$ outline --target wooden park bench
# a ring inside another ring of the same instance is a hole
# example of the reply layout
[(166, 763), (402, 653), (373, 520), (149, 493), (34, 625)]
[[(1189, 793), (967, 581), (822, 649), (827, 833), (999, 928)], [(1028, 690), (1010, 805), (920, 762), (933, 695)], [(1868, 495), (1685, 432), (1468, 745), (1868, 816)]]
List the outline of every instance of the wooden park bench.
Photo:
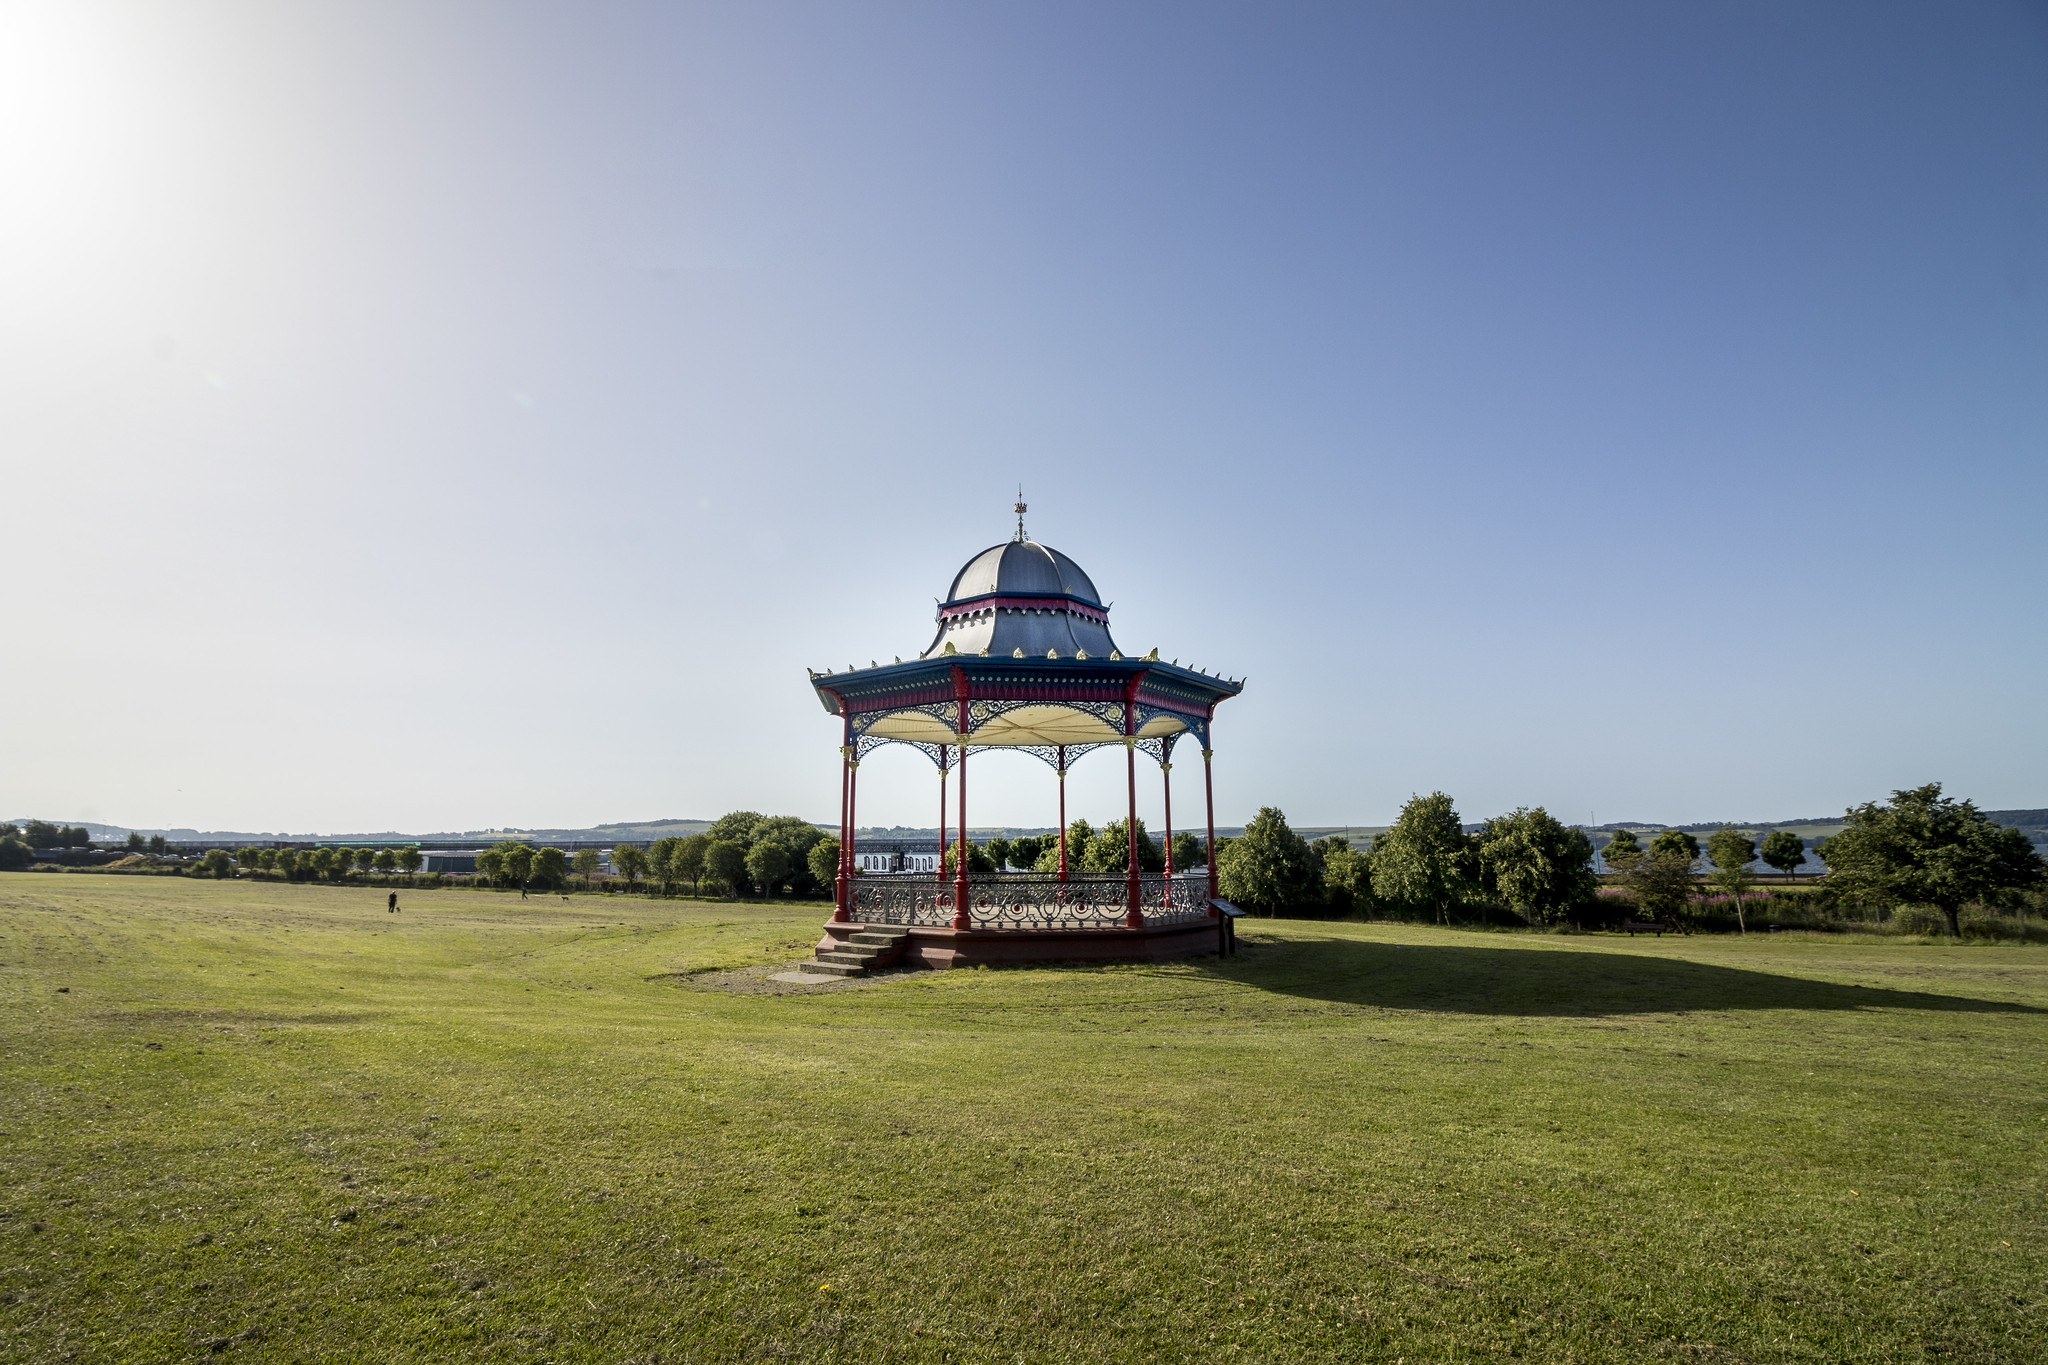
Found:
[(1663, 922), (1631, 922), (1623, 922), (1622, 929), (1631, 936), (1641, 932), (1653, 933), (1659, 936), (1664, 932), (1677, 932), (1677, 926)]

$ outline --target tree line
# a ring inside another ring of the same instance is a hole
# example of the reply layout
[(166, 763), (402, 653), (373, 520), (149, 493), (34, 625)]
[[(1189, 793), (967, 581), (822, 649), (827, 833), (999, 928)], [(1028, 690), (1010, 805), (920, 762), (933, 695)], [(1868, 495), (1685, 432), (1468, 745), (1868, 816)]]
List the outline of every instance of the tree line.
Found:
[(206, 860), (218, 852), (223, 859), (232, 856), (233, 864), (245, 870), (272, 872), (289, 881), (346, 880), (353, 872), (415, 875), (423, 864), (425, 858), (418, 846), (348, 847), (335, 845), (309, 850), (243, 847), (229, 854), (222, 850), (209, 851)]
[(30, 820), (23, 826), (0, 824), (0, 870), (20, 870), (28, 867), (35, 861), (34, 854), (40, 850), (92, 848), (89, 832), (85, 828), (61, 826), (39, 820)]
[[(803, 818), (738, 811), (723, 816), (701, 833), (657, 839), (647, 848), (625, 843), (608, 850), (613, 873), (635, 888), (644, 880), (668, 895), (687, 885), (694, 896), (706, 890), (740, 896), (828, 897), (837, 877), (838, 842)], [(597, 849), (578, 850), (573, 856), (553, 848), (535, 848), (518, 841), (505, 841), (479, 852), (478, 873), (496, 886), (559, 889), (575, 877), (591, 885), (602, 862)]]
[[(982, 843), (968, 842), (968, 870), (970, 878), (1011, 870), (1056, 875), (1060, 864), (1060, 839), (1058, 830), (1044, 835), (991, 838)], [(1130, 843), (1126, 821), (1110, 821), (1097, 830), (1086, 818), (1070, 821), (1065, 834), (1069, 875), (1128, 875)], [(1173, 862), (1177, 872), (1193, 872), (1205, 866), (1204, 843), (1185, 831), (1176, 831), (1172, 838)], [(1165, 855), (1159, 840), (1150, 835), (1142, 819), (1136, 824), (1139, 875), (1158, 875), (1164, 871)], [(949, 842), (942, 859), (943, 875), (953, 876), (958, 860), (958, 842)]]
[[(1617, 907), (1601, 905), (1591, 838), (1536, 807), (1518, 809), (1467, 831), (1450, 796), (1436, 792), (1406, 802), (1394, 824), (1362, 849), (1337, 836), (1309, 842), (1289, 828), (1281, 811), (1264, 807), (1236, 840), (1218, 840), (1219, 894), (1258, 913), (1421, 916), (1439, 921), (1502, 908), (1528, 924), (1588, 923), (1610, 918)], [(2022, 830), (1997, 825), (1968, 801), (1945, 797), (1939, 783), (1895, 792), (1889, 802), (1867, 802), (1847, 811), (1841, 832), (1815, 846), (1828, 867), (1826, 894), (1839, 903), (1885, 906), (1926, 906), (1940, 913), (1950, 935), (1958, 935), (1965, 907), (2006, 908), (2048, 891), (2048, 869)], [(1681, 926), (1697, 916), (1702, 882), (1732, 903), (1739, 932), (1747, 929), (1744, 895), (1754, 885), (1753, 861), (1790, 874), (1808, 861), (1803, 840), (1788, 831), (1772, 831), (1759, 846), (1749, 833), (1725, 825), (1701, 842), (1682, 830), (1662, 830), (1644, 848), (1633, 831), (1618, 831), (1600, 851), (1631, 912)]]
[[(1451, 918), (1502, 912), (1531, 925), (1610, 919), (1617, 907), (1602, 903), (1591, 838), (1538, 807), (1516, 809), (1467, 831), (1451, 797), (1434, 791), (1406, 802), (1393, 825), (1363, 848), (1335, 835), (1311, 842), (1293, 831), (1278, 808), (1263, 807), (1239, 837), (1217, 840), (1218, 891), (1254, 914)], [(1886, 908), (1926, 907), (1956, 936), (1966, 907), (1996, 909), (2048, 894), (2048, 870), (2023, 831), (1998, 825), (1968, 801), (1945, 796), (1937, 782), (1849, 809), (1841, 832), (1815, 846), (1828, 868), (1824, 894), (1839, 903)], [(719, 818), (704, 833), (659, 839), (646, 849), (624, 843), (610, 850), (613, 871), (633, 888), (644, 880), (670, 895), (683, 886), (741, 896), (828, 898), (838, 875), (839, 842), (802, 818), (736, 811)], [(1667, 828), (1642, 843), (1634, 831), (1618, 830), (1600, 851), (1630, 911), (1681, 925), (1697, 912), (1702, 881), (1731, 903), (1743, 932), (1754, 861), (1790, 875), (1808, 861), (1804, 841), (1788, 831), (1772, 831), (1758, 844), (1748, 833), (1726, 825), (1701, 842), (1688, 832)], [(418, 846), (213, 850), (198, 858), (195, 871), (225, 878), (241, 869), (299, 881), (344, 881), (356, 873), (416, 873), (424, 862)], [(478, 875), (497, 886), (564, 887), (573, 875), (590, 885), (601, 864), (596, 850), (565, 851), (507, 840), (479, 852)], [(1125, 822), (1075, 820), (1065, 829), (1067, 864), (1071, 875), (1127, 875), (1131, 843)], [(1060, 837), (1058, 832), (968, 844), (970, 877), (1012, 868), (1050, 875), (1060, 867)], [(91, 846), (84, 829), (33, 821), (25, 829), (0, 825), (0, 870), (28, 867), (37, 848)], [(1171, 837), (1175, 870), (1194, 874), (1207, 863), (1204, 841), (1182, 830)], [(1137, 871), (1155, 876), (1165, 868), (1165, 851), (1139, 820), (1136, 827)], [(129, 849), (163, 852), (166, 841), (130, 833)], [(943, 855), (945, 875), (953, 875), (958, 844)]]

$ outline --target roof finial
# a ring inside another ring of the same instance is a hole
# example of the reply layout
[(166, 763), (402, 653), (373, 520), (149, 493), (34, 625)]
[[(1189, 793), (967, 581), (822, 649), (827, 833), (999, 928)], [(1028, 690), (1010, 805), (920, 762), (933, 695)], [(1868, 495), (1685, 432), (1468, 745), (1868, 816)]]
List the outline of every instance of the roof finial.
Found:
[(1017, 500), (1014, 505), (1014, 510), (1018, 518), (1017, 534), (1016, 538), (1018, 542), (1026, 541), (1026, 536), (1023, 518), (1028, 506), (1024, 501), (1020, 483), (1018, 487)]

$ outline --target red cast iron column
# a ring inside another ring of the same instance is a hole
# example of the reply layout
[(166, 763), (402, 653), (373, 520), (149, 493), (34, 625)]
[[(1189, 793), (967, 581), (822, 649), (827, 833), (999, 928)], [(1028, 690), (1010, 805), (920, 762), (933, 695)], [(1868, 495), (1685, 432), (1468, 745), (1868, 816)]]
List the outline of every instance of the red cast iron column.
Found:
[(964, 672), (957, 665), (952, 668), (955, 683), (957, 712), (957, 727), (960, 738), (958, 812), (960, 821), (958, 851), (956, 859), (954, 928), (959, 931), (971, 928), (969, 904), (967, 786), (967, 739), (969, 732), (969, 707), (968, 684)]
[(837, 875), (835, 885), (835, 911), (832, 918), (836, 922), (844, 922), (848, 919), (847, 854), (848, 785), (850, 756), (850, 746), (843, 745), (840, 751), (842, 755), (841, 794), (841, 819)]
[[(1213, 808), (1213, 797), (1212, 750), (1206, 747), (1201, 751), (1204, 762), (1205, 798), (1207, 817), (1207, 895), (1212, 901), (1217, 895), (1216, 853)], [(1212, 904), (1209, 913), (1212, 918), (1218, 913)]]
[(1170, 879), (1174, 875), (1173, 854), (1173, 839), (1171, 817), (1171, 786), (1170, 781), (1171, 763), (1163, 760), (1161, 764), (1164, 799), (1164, 832), (1165, 876)]
[(1058, 835), (1058, 880), (1063, 883), (1068, 880), (1067, 851), (1067, 823), (1065, 819), (1064, 785), (1065, 771), (1065, 745), (1060, 745), (1057, 750), (1058, 758), (1057, 770), (1058, 782), (1058, 814), (1059, 818)]
[(938, 866), (935, 870), (935, 874), (942, 882), (944, 875), (944, 861), (947, 843), (946, 787), (948, 768), (945, 758), (946, 746), (941, 746), (941, 757), (939, 765), (939, 791)]
[(858, 758), (850, 756), (848, 762), (847, 842), (845, 848), (847, 871), (845, 917), (850, 920), (857, 901), (857, 870), (854, 847), (857, 835), (857, 780)]
[(1127, 755), (1127, 789), (1128, 803), (1127, 826), (1127, 907), (1126, 928), (1141, 928), (1143, 923), (1140, 895), (1139, 870), (1137, 850), (1137, 819), (1135, 805), (1135, 760), (1134, 709), (1130, 698), (1131, 688), (1127, 688), (1125, 707), (1125, 743)]

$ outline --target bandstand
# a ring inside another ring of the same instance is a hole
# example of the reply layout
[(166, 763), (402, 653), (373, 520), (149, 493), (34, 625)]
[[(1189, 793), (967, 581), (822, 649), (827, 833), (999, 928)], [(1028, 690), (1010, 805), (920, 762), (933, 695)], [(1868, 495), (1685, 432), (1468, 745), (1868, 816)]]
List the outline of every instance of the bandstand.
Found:
[[(1125, 655), (1111, 638), (1108, 608), (1085, 572), (1071, 559), (1026, 537), (1020, 500), (1016, 537), (975, 555), (956, 575), (937, 611), (937, 631), (929, 647), (914, 660), (810, 674), (818, 699), (842, 724), (840, 856), (834, 914), (817, 949), (821, 971), (841, 959), (851, 971), (882, 956), (930, 967), (1064, 960), (1156, 958), (1217, 950), (1224, 937), (1215, 875), (1211, 725), (1217, 704), (1240, 693), (1243, 683), (1161, 660), (1156, 649), (1139, 658)], [(1044, 761), (1054, 771), (1059, 834), (1057, 871), (970, 875), (968, 830), (969, 757), (987, 749), (1020, 750)], [(940, 875), (856, 873), (857, 779), (862, 758), (884, 744), (910, 744), (933, 761), (938, 775)], [(1099, 748), (1126, 754), (1128, 867), (1121, 876), (1069, 873), (1064, 782), (1072, 763)], [(1171, 758), (1178, 741), (1191, 735), (1200, 744), (1208, 838), (1206, 867), (1176, 870), (1172, 862)], [(1141, 875), (1137, 845), (1137, 757), (1141, 752), (1158, 765), (1165, 803), (1165, 875)], [(957, 842), (946, 874), (948, 776), (957, 791)]]

